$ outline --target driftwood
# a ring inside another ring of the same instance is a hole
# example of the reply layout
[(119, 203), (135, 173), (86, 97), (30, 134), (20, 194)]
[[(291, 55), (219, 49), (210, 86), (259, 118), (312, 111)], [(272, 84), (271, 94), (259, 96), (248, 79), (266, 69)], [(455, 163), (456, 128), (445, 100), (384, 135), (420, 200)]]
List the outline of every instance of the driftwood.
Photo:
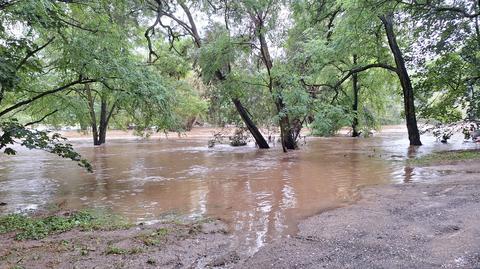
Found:
[(235, 147), (239, 146), (243, 146), (247, 145), (248, 142), (251, 141), (251, 137), (248, 133), (248, 129), (241, 127), (236, 129), (235, 128), (234, 134), (231, 136), (226, 135), (224, 130), (222, 129), (221, 131), (213, 133), (213, 138), (208, 141), (208, 147), (211, 148), (218, 144), (228, 144)]

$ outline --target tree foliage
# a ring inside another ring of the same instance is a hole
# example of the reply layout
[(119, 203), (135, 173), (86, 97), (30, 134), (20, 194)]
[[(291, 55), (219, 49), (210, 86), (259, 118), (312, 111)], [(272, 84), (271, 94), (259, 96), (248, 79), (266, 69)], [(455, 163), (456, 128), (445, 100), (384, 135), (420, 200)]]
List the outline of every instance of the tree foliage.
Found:
[(262, 0), (250, 1), (142, 0), (90, 1), (24, 0), (20, 1), (1, 1), (0, 6), (0, 120), (2, 134), (1, 146), (6, 153), (16, 153), (10, 145), (14, 142), (29, 148), (43, 149), (87, 165), (60, 137), (31, 129), (33, 125), (41, 123), (56, 126), (80, 126), (83, 131), (91, 130), (99, 145), (103, 142), (110, 125), (116, 128), (135, 127), (139, 133), (158, 131), (182, 131), (190, 129), (196, 121), (201, 120), (219, 124), (234, 124), (246, 127), (261, 148), (269, 148), (258, 127), (278, 128), (284, 150), (296, 148), (302, 128), (310, 127), (315, 135), (333, 135), (342, 127), (351, 126), (354, 135), (376, 129), (385, 123), (398, 123), (404, 116), (412, 144), (420, 144), (416, 119), (448, 124), (463, 120), (476, 121), (480, 115), (479, 81), (480, 59), (480, 4), (473, 0), (398, 1), (364, 0), (307, 0), (285, 1)]

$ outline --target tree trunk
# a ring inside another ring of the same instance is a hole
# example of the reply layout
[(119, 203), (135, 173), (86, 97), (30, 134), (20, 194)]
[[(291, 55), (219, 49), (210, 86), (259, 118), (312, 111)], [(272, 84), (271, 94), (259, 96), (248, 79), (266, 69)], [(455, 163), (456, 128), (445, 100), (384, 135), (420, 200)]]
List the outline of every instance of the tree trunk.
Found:
[[(237, 111), (241, 117), (246, 126), (249, 130), (255, 140), (257, 145), (262, 149), (267, 149), (270, 147), (269, 146), (265, 139), (255, 124), (250, 117), (249, 114), (243, 106), (238, 98), (232, 98), (232, 102), (233, 102), (235, 106)], [(219, 69), (215, 73), (218, 80), (223, 81), (227, 78), (223, 75)]]
[(281, 116), (279, 121), (281, 136), (282, 147), (284, 152), (287, 152), (287, 150), (292, 150), (297, 149), (297, 145), (295, 137), (295, 132), (290, 122), (289, 117), (287, 113), (285, 113), (285, 105), (282, 97), (280, 92), (274, 93), (274, 84), (276, 84), (272, 77), (271, 70), (273, 68), (273, 64), (266, 39), (263, 30), (264, 26), (263, 21), (259, 16), (251, 15), (256, 25), (256, 29), (258, 37), (260, 44), (261, 56), (266, 68), (267, 68), (269, 78), (268, 87), (271, 94), (274, 100), (277, 110), (277, 114), (286, 114)]
[[(282, 118), (281, 116), (279, 123), (280, 127), (282, 147), (284, 152), (287, 152), (287, 150), (292, 150), (297, 149), (297, 145), (295, 137), (295, 133), (292, 127), (291, 126), (288, 114), (285, 114)], [(279, 96), (276, 100), (276, 104), (278, 113), (281, 113), (285, 108), (283, 101)]]
[(101, 97), (101, 105), (100, 110), (101, 108), (100, 115), (99, 123), (97, 126), (97, 122), (95, 110), (95, 101), (92, 94), (91, 89), (89, 84), (85, 84), (85, 91), (87, 98), (89, 110), (90, 118), (90, 123), (92, 130), (93, 142), (95, 146), (101, 145), (106, 142), (106, 135), (109, 121), (116, 107), (115, 102), (113, 105), (109, 112), (108, 110), (108, 105), (107, 101), (105, 97)]
[[(242, 119), (256, 141), (257, 145), (261, 148), (268, 149), (269, 147), (264, 138), (254, 123), (250, 118), (244, 107), (238, 99), (232, 99), (235, 106)], [(184, 3), (180, 2), (181, 7), (187, 16), (188, 24), (181, 21), (177, 21), (194, 39), (195, 46), (199, 49), (202, 47), (202, 43), (200, 35), (197, 29), (197, 26), (188, 6)], [(225, 78), (220, 69), (215, 72), (218, 80), (222, 81), (226, 79)], [(156, 2), (160, 3), (159, 1)]]
[(396, 36), (394, 32), (393, 25), (393, 13), (388, 14), (380, 17), (385, 29), (388, 40), (389, 45), (395, 60), (397, 69), (397, 73), (403, 90), (404, 102), (404, 107), (410, 145), (422, 145), (420, 138), (420, 134), (418, 129), (416, 116), (415, 112), (414, 95), (413, 87), (406, 67), (404, 58), (402, 52), (399, 47), (397, 41)]
[(185, 130), (187, 131), (191, 131), (193, 127), (197, 121), (197, 116), (192, 116), (194, 117), (190, 117), (185, 124)]
[(94, 146), (99, 145), (99, 137), (97, 128), (96, 115), (94, 105), (94, 100), (91, 91), (90, 86), (87, 82), (84, 87), (86, 93), (89, 109), (90, 117), (90, 121), (92, 130), (93, 142)]
[(469, 82), (467, 86), (468, 94), (468, 98), (469, 104), (467, 110), (467, 117), (469, 121), (475, 121), (478, 114), (477, 107), (477, 103), (475, 100), (475, 94), (474, 89), (473, 82)]
[[(359, 124), (358, 115), (358, 98), (359, 92), (358, 79), (358, 75), (359, 74), (355, 73), (352, 75), (353, 93), (353, 103), (352, 108), (354, 115), (353, 113), (352, 132), (352, 137), (359, 137), (360, 133), (358, 131), (358, 122)], [(353, 62), (355, 66), (357, 63), (357, 55), (353, 55)]]
[(102, 99), (102, 103), (101, 107), (102, 107), (100, 127), (100, 135), (99, 140), (101, 145), (102, 144), (106, 143), (106, 136), (108, 128), (109, 123), (111, 118), (114, 113), (115, 109), (117, 108), (116, 104), (116, 100), (113, 104), (109, 111), (108, 110), (108, 104), (106, 100)]
[(239, 99), (233, 97), (232, 101), (234, 104), (237, 110), (248, 129), (254, 138), (259, 148), (264, 149), (268, 149), (269, 147), (268, 143), (267, 142), (254, 123), (250, 118), (247, 111), (246, 110), (241, 103)]
[(99, 132), (99, 145), (104, 144), (106, 141), (106, 134), (108, 125), (107, 118), (107, 103), (106, 101), (102, 96), (101, 101), (101, 111), (100, 115)]

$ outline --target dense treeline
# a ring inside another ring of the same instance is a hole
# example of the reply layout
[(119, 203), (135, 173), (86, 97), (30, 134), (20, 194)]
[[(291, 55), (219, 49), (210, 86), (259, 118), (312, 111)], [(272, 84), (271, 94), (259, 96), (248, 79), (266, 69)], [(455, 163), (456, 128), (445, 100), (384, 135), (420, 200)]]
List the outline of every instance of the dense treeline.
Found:
[(85, 0), (1, 0), (0, 5), (0, 125), (1, 130), (0, 147), (8, 155), (16, 152), (8, 146), (16, 142), (30, 148), (40, 148), (88, 165), (59, 137), (29, 127), (40, 123), (58, 126), (77, 126), (91, 132), (95, 146), (105, 143), (108, 129), (134, 127), (139, 131), (188, 131), (197, 120), (218, 124), (235, 124), (247, 128), (260, 148), (270, 147), (259, 127), (278, 127), (283, 151), (296, 149), (301, 130), (308, 127), (314, 135), (333, 135), (343, 126), (351, 126), (353, 137), (377, 128), (382, 124), (405, 119), (411, 145), (421, 145), (418, 120), (446, 124), (467, 120), (475, 123), (480, 113), (479, 82), (480, 58), (480, 2), (473, 0), (427, 0), (423, 1), (397, 0), (293, 0), (289, 1), (259, 0), (230, 1), (226, 0)]

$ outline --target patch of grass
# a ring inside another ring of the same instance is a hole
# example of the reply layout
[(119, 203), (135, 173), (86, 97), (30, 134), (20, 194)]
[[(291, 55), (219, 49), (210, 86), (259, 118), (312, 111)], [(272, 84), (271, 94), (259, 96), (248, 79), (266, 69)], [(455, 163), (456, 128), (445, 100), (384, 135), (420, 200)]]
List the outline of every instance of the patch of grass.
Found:
[(0, 234), (12, 232), (16, 232), (15, 238), (18, 240), (32, 239), (36, 240), (44, 238), (50, 235), (65, 232), (77, 228), (84, 230), (103, 230), (124, 229), (132, 226), (130, 224), (118, 216), (110, 214), (84, 210), (65, 215), (58, 216), (56, 215), (44, 217), (31, 217), (19, 214), (12, 214), (0, 217)]
[(138, 254), (143, 252), (143, 249), (141, 248), (135, 247), (130, 249), (126, 249), (110, 245), (111, 246), (108, 246), (105, 252), (106, 255), (122, 255), (127, 254), (131, 255)]
[(159, 228), (154, 232), (150, 234), (142, 234), (136, 237), (140, 240), (147, 246), (154, 246), (158, 245), (165, 240), (166, 236), (168, 235), (169, 231), (167, 228)]
[(164, 237), (167, 235), (168, 235), (169, 232), (167, 228), (159, 228), (158, 230), (157, 228), (156, 234), (157, 236)]
[(480, 150), (464, 150), (462, 151), (449, 151), (432, 153), (421, 157), (409, 160), (409, 164), (416, 165), (428, 165), (453, 161), (460, 161), (467, 160), (480, 159)]
[(132, 254), (131, 255), (142, 253), (144, 250), (142, 248), (138, 247), (133, 247), (135, 248), (131, 248), (128, 252), (128, 254)]
[(105, 252), (106, 255), (120, 255), (128, 253), (128, 250), (126, 249), (114, 246), (108, 246)]

